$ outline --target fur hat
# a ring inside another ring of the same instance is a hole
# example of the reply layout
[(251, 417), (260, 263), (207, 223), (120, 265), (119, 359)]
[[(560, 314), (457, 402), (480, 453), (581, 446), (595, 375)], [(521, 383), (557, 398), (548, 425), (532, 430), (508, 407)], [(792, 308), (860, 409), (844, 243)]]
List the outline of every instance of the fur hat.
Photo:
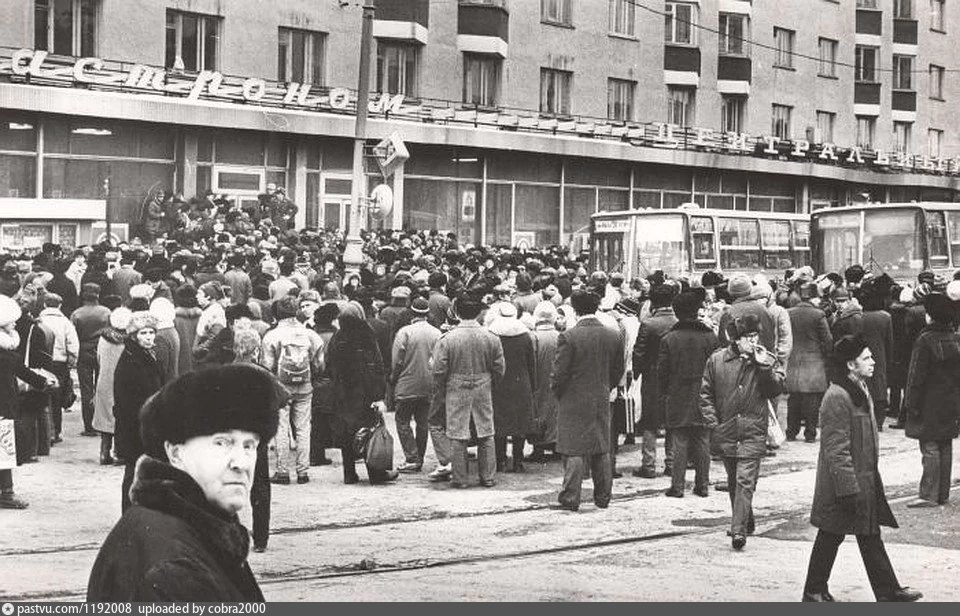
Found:
[(753, 285), (749, 277), (745, 274), (736, 274), (729, 279), (728, 284), (728, 292), (731, 297), (735, 299), (747, 297), (754, 291)]
[(130, 323), (131, 318), (133, 314), (127, 307), (119, 307), (112, 311), (109, 318), (109, 322), (110, 326), (116, 329), (125, 331)]
[(941, 324), (950, 324), (955, 320), (957, 312), (956, 305), (948, 296), (938, 293), (931, 293), (924, 299), (923, 303), (926, 313), (932, 321)]
[(836, 362), (842, 365), (857, 358), (868, 345), (862, 334), (856, 334), (854, 335), (848, 335), (844, 336), (837, 341), (834, 347), (833, 358)]
[(946, 289), (946, 294), (951, 300), (956, 301), (960, 301), (960, 280), (953, 280), (947, 284)]
[(166, 461), (164, 442), (184, 443), (191, 438), (236, 429), (257, 433), (263, 442), (270, 439), (277, 433), (278, 410), (289, 400), (289, 393), (269, 371), (250, 363), (234, 363), (186, 373), (165, 386), (145, 402), (140, 414), (140, 435), (146, 454)]
[(715, 271), (711, 270), (704, 273), (701, 279), (701, 284), (704, 288), (708, 288), (720, 286), (726, 282), (722, 274)]
[(413, 302), (410, 308), (413, 313), (417, 315), (425, 315), (429, 313), (429, 302), (425, 299), (421, 297), (417, 297)]
[(20, 318), (22, 314), (21, 308), (15, 300), (5, 295), (0, 295), (0, 328), (5, 328), (17, 322)]
[(404, 285), (399, 286), (395, 287), (391, 290), (390, 297), (393, 299), (409, 299), (411, 295), (411, 292), (410, 288)]
[(669, 306), (676, 294), (675, 289), (673, 286), (665, 284), (659, 284), (652, 287), (650, 294), (651, 308), (657, 308), (667, 306)]
[(801, 285), (799, 289), (799, 295), (802, 301), (820, 297), (820, 288), (815, 282), (806, 282)]
[(672, 305), (676, 316), (678, 320), (692, 320), (697, 318), (700, 307), (703, 305), (703, 292), (689, 291), (680, 294), (674, 298)]
[(158, 322), (155, 316), (146, 311), (140, 311), (132, 313), (126, 328), (127, 334), (134, 334), (143, 329), (150, 328), (156, 330), (158, 325)]
[(728, 335), (731, 340), (736, 340), (748, 334), (757, 333), (761, 333), (762, 327), (759, 318), (753, 314), (746, 314), (741, 317), (736, 318), (728, 324)]
[(151, 285), (143, 283), (141, 284), (136, 284), (129, 289), (129, 294), (131, 299), (144, 299), (149, 301), (154, 297), (155, 290)]
[(172, 302), (165, 297), (157, 297), (151, 303), (149, 312), (157, 319), (158, 328), (165, 329), (174, 327), (174, 322), (176, 314), (176, 310)]
[(174, 295), (176, 307), (191, 308), (197, 307), (196, 289), (193, 285), (185, 284), (177, 288)]
[(900, 293), (899, 297), (899, 301), (905, 304), (914, 302), (914, 290), (909, 286), (903, 288)]

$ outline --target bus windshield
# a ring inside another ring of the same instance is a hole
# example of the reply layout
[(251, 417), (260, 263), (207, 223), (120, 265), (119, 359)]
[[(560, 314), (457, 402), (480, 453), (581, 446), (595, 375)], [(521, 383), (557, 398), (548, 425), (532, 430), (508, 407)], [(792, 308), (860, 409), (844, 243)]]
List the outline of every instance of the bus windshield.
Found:
[(858, 255), (858, 239), (860, 227), (860, 212), (835, 212), (821, 214), (818, 218), (815, 230), (815, 243), (820, 246), (821, 272), (842, 272), (848, 267), (859, 262)]
[(865, 210), (862, 264), (866, 267), (870, 264), (876, 263), (885, 272), (898, 279), (914, 277), (923, 270), (923, 251), (924, 231), (922, 214), (918, 209), (897, 209)]
[(684, 232), (683, 215), (665, 215), (643, 216), (638, 220), (636, 237), (637, 260), (640, 267), (639, 274), (644, 277), (659, 269), (672, 274), (676, 274), (687, 270), (686, 252), (684, 248)]

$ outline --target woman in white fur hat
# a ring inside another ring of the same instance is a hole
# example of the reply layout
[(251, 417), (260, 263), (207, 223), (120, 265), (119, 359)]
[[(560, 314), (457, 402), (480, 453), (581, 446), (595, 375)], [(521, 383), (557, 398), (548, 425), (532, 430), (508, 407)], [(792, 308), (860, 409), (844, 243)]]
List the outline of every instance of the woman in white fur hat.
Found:
[(94, 399), (94, 410), (93, 426), (101, 435), (100, 465), (114, 464), (114, 459), (111, 454), (115, 425), (113, 412), (114, 400), (114, 374), (124, 348), (127, 327), (133, 314), (128, 308), (118, 307), (110, 314), (109, 326), (102, 331), (98, 342), (97, 355), (99, 370)]

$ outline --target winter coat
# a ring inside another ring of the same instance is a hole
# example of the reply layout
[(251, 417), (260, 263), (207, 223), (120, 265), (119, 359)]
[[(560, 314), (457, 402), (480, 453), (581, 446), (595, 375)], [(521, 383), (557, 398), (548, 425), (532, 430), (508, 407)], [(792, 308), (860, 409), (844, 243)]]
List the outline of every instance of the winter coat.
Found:
[(664, 414), (663, 401), (658, 386), (657, 361), (659, 357), (659, 346), (662, 338), (678, 321), (671, 306), (655, 309), (649, 318), (641, 322), (633, 352), (633, 372), (635, 377), (642, 375), (641, 390), (641, 416), (639, 422), (640, 429), (651, 431), (659, 429), (664, 424)]
[(117, 293), (125, 304), (130, 301), (130, 288), (142, 282), (142, 274), (131, 265), (121, 265), (120, 269), (114, 272), (113, 279)]
[(246, 304), (252, 296), (253, 289), (251, 280), (248, 274), (241, 269), (233, 268), (224, 274), (225, 284), (231, 289), (230, 300), (232, 304)]
[(226, 318), (223, 306), (214, 301), (203, 310), (197, 322), (196, 334), (192, 345), (193, 361), (196, 363), (202, 361), (202, 358), (212, 341), (220, 331), (226, 327)]
[(46, 288), (47, 292), (51, 293), (55, 293), (61, 296), (62, 300), (61, 310), (65, 316), (69, 318), (80, 303), (78, 293), (74, 284), (64, 273), (55, 273), (52, 279), (47, 283)]
[(128, 337), (114, 373), (114, 388), (115, 448), (119, 457), (128, 462), (134, 462), (143, 452), (140, 436), (139, 411), (145, 401), (163, 386), (161, 368), (153, 355), (144, 349), (133, 339)]
[(17, 378), (22, 379), (34, 388), (43, 389), (46, 382), (45, 378), (38, 375), (24, 365), (24, 357), (17, 352), (20, 342), (18, 333), (0, 330), (0, 417), (15, 420), (19, 419), (20, 405)]
[(75, 310), (70, 317), (77, 333), (81, 352), (95, 355), (101, 332), (109, 326), (110, 310), (104, 306), (96, 305), (83, 305)]
[(793, 347), (794, 343), (793, 339), (792, 324), (787, 309), (777, 304), (767, 306), (767, 310), (774, 322), (776, 335), (775, 339), (774, 348), (770, 349), (778, 359), (784, 371), (786, 371)]
[(177, 307), (174, 323), (180, 342), (179, 349), (179, 357), (177, 365), (178, 369), (178, 375), (182, 375), (193, 370), (193, 358), (192, 353), (197, 331), (197, 323), (202, 311), (197, 307)]
[(914, 340), (908, 337), (906, 317), (908, 307), (904, 304), (895, 301), (890, 307), (892, 338), (891, 354), (887, 372), (888, 384), (891, 388), (902, 388), (906, 385), (910, 359), (912, 352), (912, 345)]
[(449, 438), (457, 440), (470, 440), (472, 423), (478, 439), (494, 435), (494, 412), (492, 398), (492, 389), (496, 382), (504, 376), (505, 366), (504, 352), (499, 338), (475, 320), (463, 320), (458, 326), (442, 335), (435, 348), (432, 363), (437, 400), (443, 402), (446, 410), (446, 433)]
[(874, 374), (867, 382), (873, 402), (887, 404), (889, 400), (888, 383), (887, 378), (888, 362), (892, 346), (892, 321), (888, 312), (881, 310), (863, 312), (862, 320), (863, 328), (862, 333), (872, 353), (875, 363)]
[(827, 362), (833, 346), (833, 340), (824, 312), (808, 302), (803, 301), (788, 310), (793, 340), (793, 346), (786, 372), (785, 390), (790, 393), (820, 393), (826, 390), (828, 385), (826, 376)]
[(515, 318), (497, 318), (488, 328), (499, 337), (503, 350), (505, 365), (504, 377), (495, 383), (493, 387), (494, 423), (495, 433), (498, 437), (512, 436), (523, 437), (533, 432), (533, 392), (536, 375), (533, 343), (528, 328)]
[(161, 368), (162, 376), (165, 383), (174, 380), (178, 375), (178, 365), (180, 353), (180, 341), (178, 333), (174, 326), (168, 327), (158, 327), (156, 334), (156, 357)]
[(748, 315), (753, 315), (758, 318), (761, 326), (760, 341), (765, 348), (772, 353), (776, 353), (778, 336), (776, 319), (768, 310), (755, 299), (748, 297), (736, 299), (719, 317), (718, 336), (722, 346), (728, 346), (731, 341), (728, 335), (728, 326), (738, 318)]
[(559, 335), (551, 383), (551, 387), (558, 400), (558, 430), (556, 451), (566, 456), (584, 456), (609, 453), (611, 445), (611, 418), (610, 391), (619, 383), (624, 367), (622, 340), (618, 333), (602, 324), (596, 317), (589, 316), (580, 319), (575, 325)]
[[(354, 436), (360, 428), (374, 426), (378, 420), (378, 414), (370, 407), (373, 403), (383, 400), (386, 392), (386, 373), (379, 349), (366, 322), (352, 317), (356, 321), (351, 327), (346, 319), (341, 319), (341, 328), (331, 339), (326, 352), (325, 363), (330, 377), (334, 403), (334, 412), (331, 421), (334, 443), (339, 447), (352, 446)], [(310, 331), (313, 336), (320, 337), (316, 332)]]
[[(820, 408), (820, 449), (813, 502), (810, 519), (813, 526), (834, 534), (879, 535), (881, 525), (897, 528), (897, 523), (886, 500), (878, 468), (878, 438), (872, 403), (865, 388), (844, 378), (841, 383), (832, 383), (824, 395)], [(847, 511), (840, 506), (839, 497), (856, 495), (855, 511)]]
[(399, 330), (393, 344), (391, 382), (394, 388), (393, 394), (395, 399), (430, 398), (433, 388), (433, 380), (430, 364), (433, 350), (441, 335), (440, 331), (425, 320), (421, 319)]
[(67, 363), (71, 368), (76, 366), (80, 348), (78, 335), (75, 327), (59, 308), (46, 308), (40, 312), (38, 320), (54, 332), (54, 345), (52, 357), (53, 361)]
[(115, 429), (114, 408), (114, 378), (117, 364), (124, 349), (125, 333), (114, 328), (109, 328), (101, 334), (98, 344), (97, 355), (99, 369), (94, 398), (94, 408), (93, 427), (98, 431), (109, 434), (113, 434)]
[(834, 341), (837, 341), (844, 336), (849, 335), (854, 335), (863, 333), (863, 314), (862, 307), (854, 301), (850, 301), (845, 305), (843, 309), (831, 325), (831, 333)]
[(131, 489), (132, 505), (121, 517), (103, 543), (90, 573), (86, 601), (107, 602), (201, 601), (244, 602), (263, 602), (264, 598), (248, 564), (249, 536), (235, 514), (228, 514), (210, 504), (199, 485), (186, 473), (158, 460), (145, 456), (137, 464), (135, 479)]
[(697, 320), (679, 322), (665, 335), (660, 344), (657, 373), (659, 379), (658, 388), (663, 394), (665, 413), (665, 426), (669, 428), (690, 427), (704, 427), (707, 423), (699, 406), (699, 396), (706, 362), (719, 346), (719, 340), (709, 326)]
[[(261, 348), (261, 365), (280, 378), (280, 362), (282, 358), (285, 346), (294, 342), (306, 347), (309, 355), (310, 379), (302, 383), (283, 383), (292, 394), (301, 395), (311, 394), (314, 382), (319, 378), (324, 368), (324, 348), (322, 340), (318, 334), (301, 323), (295, 318), (288, 318), (280, 321), (276, 328), (267, 332), (262, 341)], [(229, 338), (229, 354), (232, 355), (233, 337), (232, 331)], [(219, 360), (226, 360), (226, 347)]]
[(534, 388), (533, 394), (534, 400), (534, 427), (531, 440), (534, 445), (549, 445), (555, 443), (557, 439), (557, 425), (558, 401), (550, 386), (550, 379), (554, 363), (560, 333), (556, 329), (553, 325), (540, 325), (531, 334), (534, 350), (535, 369)]
[(428, 302), (429, 308), (429, 312), (428, 321), (435, 327), (439, 329), (446, 321), (447, 317), (447, 312), (451, 304), (451, 300), (441, 291), (432, 288), (430, 293)]
[(960, 336), (948, 325), (932, 323), (923, 329), (913, 348), (905, 392), (906, 436), (924, 441), (941, 441), (955, 439), (958, 435), (958, 423), (960, 419)]
[(723, 457), (740, 458), (759, 458), (765, 456), (769, 409), (769, 400), (780, 393), (784, 377), (781, 367), (775, 362), (759, 365), (751, 358), (743, 358), (732, 345), (716, 350), (708, 360), (704, 370), (700, 394), (701, 411), (709, 427), (715, 427), (712, 445)]

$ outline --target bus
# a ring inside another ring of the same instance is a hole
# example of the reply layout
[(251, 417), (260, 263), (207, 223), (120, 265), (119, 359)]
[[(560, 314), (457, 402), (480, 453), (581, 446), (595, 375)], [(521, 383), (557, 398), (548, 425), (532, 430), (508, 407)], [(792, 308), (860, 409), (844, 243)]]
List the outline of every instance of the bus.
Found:
[(816, 210), (811, 214), (813, 267), (818, 272), (842, 272), (852, 264), (860, 264), (868, 271), (885, 272), (898, 282), (915, 282), (917, 274), (927, 270), (950, 277), (955, 269), (960, 268), (960, 204), (939, 202), (912, 202), (908, 203), (877, 203)]
[(643, 278), (660, 269), (669, 276), (685, 275), (697, 280), (708, 270), (720, 271), (728, 276), (733, 273), (782, 275), (784, 270), (810, 265), (810, 217), (805, 214), (743, 211), (701, 208), (696, 204), (685, 204), (675, 209), (651, 209), (596, 213), (591, 218), (590, 260), (594, 268), (609, 272), (622, 272), (627, 279)]

